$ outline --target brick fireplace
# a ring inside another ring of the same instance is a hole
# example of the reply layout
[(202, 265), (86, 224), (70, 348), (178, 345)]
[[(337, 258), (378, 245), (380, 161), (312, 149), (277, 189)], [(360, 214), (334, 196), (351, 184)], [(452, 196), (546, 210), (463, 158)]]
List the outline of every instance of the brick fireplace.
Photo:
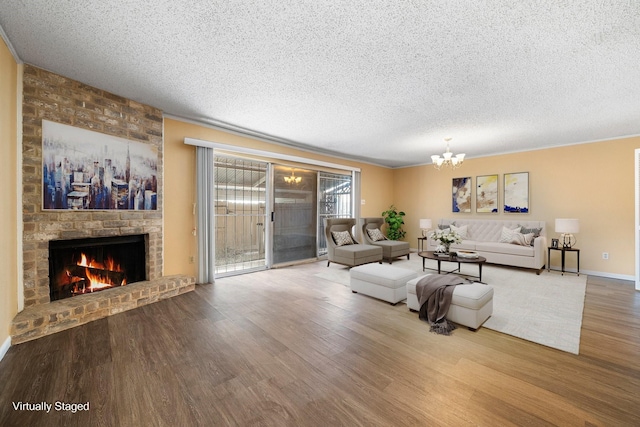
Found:
[(49, 241), (49, 276), (50, 300), (54, 301), (107, 290), (146, 280), (146, 234), (81, 239), (57, 240)]
[[(23, 85), (23, 224), (24, 309), (14, 320), (12, 327), (12, 342), (17, 343), (115, 313), (194, 288), (195, 279), (181, 276), (162, 277), (163, 219), (163, 118), (160, 110), (104, 91), (30, 65), (25, 63)], [(107, 210), (43, 211), (42, 119), (108, 134), (155, 146), (158, 152), (157, 177), (158, 181), (157, 210)], [(146, 235), (146, 281), (111, 290), (69, 299), (75, 302), (50, 301), (49, 245), (50, 241), (99, 238), (99, 237)]]

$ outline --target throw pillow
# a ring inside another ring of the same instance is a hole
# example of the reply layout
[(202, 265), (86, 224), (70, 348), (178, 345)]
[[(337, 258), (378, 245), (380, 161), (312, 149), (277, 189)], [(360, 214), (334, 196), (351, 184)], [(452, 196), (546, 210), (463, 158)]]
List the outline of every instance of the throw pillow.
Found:
[(531, 241), (531, 247), (532, 245), (533, 247), (535, 238), (539, 237), (542, 230), (542, 228), (530, 228), (522, 226), (520, 226), (521, 228), (521, 233), (526, 234), (533, 233), (534, 237)]
[(446, 230), (450, 228), (451, 226), (455, 225), (455, 221), (450, 224), (439, 224), (438, 227), (441, 230)]
[(468, 237), (468, 227), (469, 226), (465, 225), (458, 227), (452, 224), (451, 227), (451, 231), (455, 232), (459, 235), (462, 240), (466, 240)]
[(514, 233), (512, 239), (510, 243), (515, 244), (517, 244), (523, 246), (530, 246), (532, 241), (534, 237), (534, 233), (529, 233), (525, 234), (521, 233)]
[(347, 231), (340, 231), (336, 232), (332, 232), (332, 235), (335, 242), (337, 246), (350, 245), (354, 244), (354, 243), (349, 232)]
[(510, 243), (513, 239), (513, 235), (516, 233), (520, 233), (521, 231), (521, 227), (518, 227), (514, 229), (510, 229), (506, 227), (503, 226), (500, 239), (499, 238), (499, 242), (504, 243)]
[(367, 229), (367, 232), (372, 241), (379, 241), (387, 239), (385, 237), (380, 230), (376, 228), (377, 229)]

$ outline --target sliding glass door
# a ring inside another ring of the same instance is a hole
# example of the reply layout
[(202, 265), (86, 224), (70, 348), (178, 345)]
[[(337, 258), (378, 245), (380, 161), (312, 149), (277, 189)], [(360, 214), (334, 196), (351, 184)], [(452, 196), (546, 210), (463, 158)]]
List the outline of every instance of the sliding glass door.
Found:
[(266, 259), (265, 228), (267, 217), (266, 213), (268, 164), (264, 162), (216, 155), (214, 160), (215, 200), (215, 272), (216, 276), (266, 268)]
[(214, 239), (215, 277), (244, 273), (254, 270), (316, 258), (326, 253), (323, 218), (353, 217), (352, 188), (352, 176), (281, 165), (227, 155), (217, 154), (214, 158)]
[(298, 261), (317, 257), (318, 251), (316, 233), (318, 217), (316, 212), (318, 175), (316, 171), (277, 165), (274, 166), (273, 191), (273, 215), (272, 219), (273, 233), (273, 264), (279, 264)]
[(319, 179), (318, 224), (318, 255), (325, 255), (327, 252), (327, 247), (323, 220), (326, 218), (346, 218), (353, 217), (352, 200), (352, 176), (324, 172), (320, 172)]

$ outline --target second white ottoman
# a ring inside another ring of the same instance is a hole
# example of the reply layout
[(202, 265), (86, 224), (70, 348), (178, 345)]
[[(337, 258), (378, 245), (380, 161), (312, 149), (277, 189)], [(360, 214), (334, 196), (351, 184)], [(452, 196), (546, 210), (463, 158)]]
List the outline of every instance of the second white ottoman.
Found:
[(394, 305), (407, 297), (406, 291), (407, 287), (406, 285), (409, 280), (413, 279), (418, 275), (414, 271), (382, 264), (372, 263), (350, 268), (350, 284), (351, 290), (355, 293), (360, 293), (389, 302)]
[[(453, 322), (467, 327), (474, 330), (478, 328), (492, 315), (493, 307), (493, 287), (489, 285), (485, 285), (477, 283), (462, 285), (457, 285), (454, 290), (451, 303), (446, 318)], [(407, 305), (409, 309), (416, 311), (420, 310), (419, 302), (416, 293), (416, 283), (425, 276), (421, 276), (407, 282)]]

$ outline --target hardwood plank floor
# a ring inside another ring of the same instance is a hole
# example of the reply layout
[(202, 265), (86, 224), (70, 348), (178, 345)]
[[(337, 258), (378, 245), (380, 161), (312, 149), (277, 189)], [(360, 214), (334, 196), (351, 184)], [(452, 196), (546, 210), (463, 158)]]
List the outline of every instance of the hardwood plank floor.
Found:
[[(257, 425), (318, 426), (332, 425), (421, 426), (501, 425), (640, 426), (640, 295), (630, 282), (592, 277), (588, 279), (579, 356), (562, 352), (483, 328), (475, 332), (460, 327), (449, 337), (428, 333), (428, 326), (402, 303), (395, 306), (361, 295), (352, 294), (349, 288), (314, 275), (327, 269), (325, 261), (220, 279), (213, 285), (198, 286), (195, 291), (10, 348), (0, 365), (0, 426), (180, 426)], [(13, 410), (13, 402), (90, 403), (90, 410), (78, 412)]]

